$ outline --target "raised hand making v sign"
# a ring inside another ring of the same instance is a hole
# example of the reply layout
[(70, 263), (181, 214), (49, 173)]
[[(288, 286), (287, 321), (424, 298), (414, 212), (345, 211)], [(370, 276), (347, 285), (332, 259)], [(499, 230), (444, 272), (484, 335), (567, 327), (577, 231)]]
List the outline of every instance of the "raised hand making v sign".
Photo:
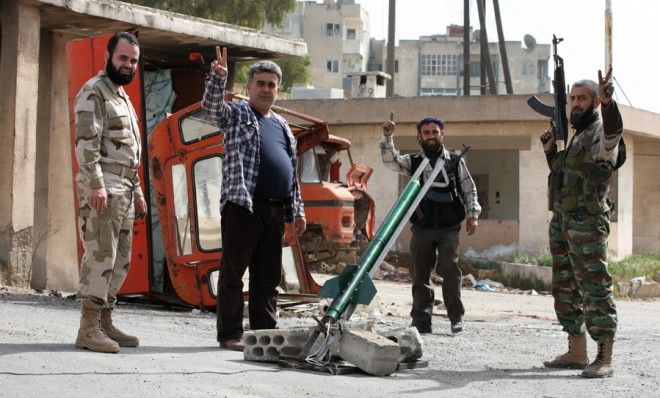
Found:
[(223, 47), (222, 49), (218, 46), (215, 47), (216, 55), (216, 59), (211, 64), (211, 71), (221, 76), (227, 76), (228, 72), (227, 65), (227, 48)]

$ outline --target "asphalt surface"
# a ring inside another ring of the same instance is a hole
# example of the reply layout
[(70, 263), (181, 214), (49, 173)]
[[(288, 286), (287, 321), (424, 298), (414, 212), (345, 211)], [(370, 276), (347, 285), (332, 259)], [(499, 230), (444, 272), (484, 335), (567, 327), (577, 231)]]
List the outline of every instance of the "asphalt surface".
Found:
[[(119, 354), (104, 354), (75, 349), (73, 345), (79, 323), (78, 305), (74, 300), (46, 294), (38, 294), (0, 287), (0, 396), (12, 397), (81, 396), (117, 396), (164, 397), (189, 396), (264, 397), (372, 397), (376, 396), (455, 397), (493, 396), (565, 397), (660, 397), (660, 300), (617, 301), (620, 324), (614, 347), (614, 377), (594, 380), (579, 378), (579, 371), (544, 369), (541, 363), (565, 351), (567, 339), (555, 319), (550, 296), (517, 294), (463, 290), (466, 312), (464, 333), (452, 335), (442, 309), (434, 317), (434, 334), (424, 335), (424, 358), (430, 363), (427, 368), (401, 371), (386, 377), (376, 377), (364, 374), (330, 375), (279, 367), (275, 364), (243, 361), (242, 353), (218, 349), (215, 336), (215, 314), (196, 310), (176, 310), (153, 305), (125, 304), (119, 306), (115, 323), (124, 330), (140, 337), (141, 347), (123, 348)], [(379, 292), (373, 305), (356, 312), (350, 322), (357, 324), (373, 323), (376, 332), (408, 325), (411, 285), (377, 281)], [(318, 310), (316, 304), (281, 311), (279, 328), (314, 325), (311, 315)], [(590, 358), (595, 357), (596, 344), (589, 341)]]

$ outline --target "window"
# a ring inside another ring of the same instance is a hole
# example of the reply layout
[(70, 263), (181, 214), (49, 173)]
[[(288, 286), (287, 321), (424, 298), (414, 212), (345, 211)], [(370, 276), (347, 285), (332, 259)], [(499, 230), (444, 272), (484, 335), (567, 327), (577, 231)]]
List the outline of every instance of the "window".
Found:
[(216, 250), (221, 248), (220, 211), (220, 198), (222, 179), (222, 164), (219, 155), (199, 160), (193, 165), (193, 178), (195, 185), (195, 204), (197, 219), (197, 240), (202, 251)]
[(305, 151), (301, 156), (299, 160), (300, 173), (300, 178), (302, 183), (320, 183), (320, 175), (316, 155), (316, 149)]
[(347, 29), (346, 35), (346, 39), (349, 40), (355, 40), (356, 38), (356, 30), (354, 29)]
[(454, 54), (422, 54), (420, 62), (420, 71), (421, 75), (432, 76), (439, 76), (456, 75), (458, 60), (458, 55)]
[(341, 37), (340, 32), (341, 32), (340, 28), (340, 24), (326, 23), (325, 35), (328, 37)]
[(212, 121), (204, 110), (200, 109), (200, 110), (185, 116), (180, 121), (180, 128), (182, 136), (182, 141), (187, 144), (215, 134), (219, 134), (220, 132), (216, 124)]
[(177, 250), (179, 255), (186, 255), (192, 253), (192, 246), (190, 222), (190, 216), (188, 212), (188, 196), (186, 170), (185, 165), (181, 164), (177, 164), (172, 167), (172, 178), (174, 202), (174, 208), (176, 225)]
[(535, 75), (535, 68), (534, 61), (523, 61), (522, 68), (522, 74), (525, 75)]
[(326, 68), (327, 72), (336, 73), (340, 72), (339, 71), (339, 69), (338, 64), (339, 66), (338, 60), (328, 60), (326, 66)]
[(422, 88), (420, 91), (420, 96), (453, 96), (457, 95), (457, 90), (454, 88)]

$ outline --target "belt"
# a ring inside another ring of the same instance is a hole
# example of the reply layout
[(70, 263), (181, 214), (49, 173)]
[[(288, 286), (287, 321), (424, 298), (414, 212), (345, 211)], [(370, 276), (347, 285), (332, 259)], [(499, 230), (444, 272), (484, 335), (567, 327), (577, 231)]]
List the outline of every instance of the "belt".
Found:
[(283, 204), (283, 199), (267, 198), (254, 198), (253, 201), (256, 202), (266, 203), (275, 204)]
[(137, 170), (129, 167), (124, 166), (117, 164), (111, 164), (101, 163), (101, 170), (109, 172), (115, 174), (123, 178), (127, 178), (132, 181), (134, 180), (137, 174)]

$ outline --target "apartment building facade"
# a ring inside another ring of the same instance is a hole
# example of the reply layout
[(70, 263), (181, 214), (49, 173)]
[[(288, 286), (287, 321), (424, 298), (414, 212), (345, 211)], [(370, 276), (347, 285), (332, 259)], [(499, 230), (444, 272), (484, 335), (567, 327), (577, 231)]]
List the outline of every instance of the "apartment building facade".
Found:
[[(463, 26), (451, 25), (446, 28), (446, 34), (423, 36), (416, 40), (400, 40), (395, 50), (395, 95), (405, 97), (444, 95), (448, 96), (463, 95)], [(552, 91), (549, 76), (550, 44), (537, 44), (531, 36), (527, 35), (524, 40), (525, 44), (520, 41), (506, 41), (505, 43), (514, 94), (546, 93)], [(479, 39), (479, 31), (473, 32), (470, 28), (470, 79), (471, 95), (479, 95), (481, 91), (481, 59)], [(503, 67), (498, 43), (489, 43), (490, 58), (495, 78), (495, 83), (498, 94), (506, 93)], [(370, 44), (370, 55), (368, 70), (382, 70), (386, 63), (386, 44), (384, 40), (372, 40)], [(398, 68), (403, 64), (406, 68)]]
[(353, 0), (326, 0), (320, 3), (313, 1), (299, 1), (296, 10), (286, 16), (283, 26), (278, 28), (268, 25), (264, 28), (265, 32), (292, 36), (296, 38), (302, 38), (308, 45), (309, 54), (311, 58), (311, 84), (317, 88), (323, 89), (340, 88), (350, 91), (350, 81), (346, 75), (366, 71), (369, 54), (370, 30), (369, 17), (366, 11)]

